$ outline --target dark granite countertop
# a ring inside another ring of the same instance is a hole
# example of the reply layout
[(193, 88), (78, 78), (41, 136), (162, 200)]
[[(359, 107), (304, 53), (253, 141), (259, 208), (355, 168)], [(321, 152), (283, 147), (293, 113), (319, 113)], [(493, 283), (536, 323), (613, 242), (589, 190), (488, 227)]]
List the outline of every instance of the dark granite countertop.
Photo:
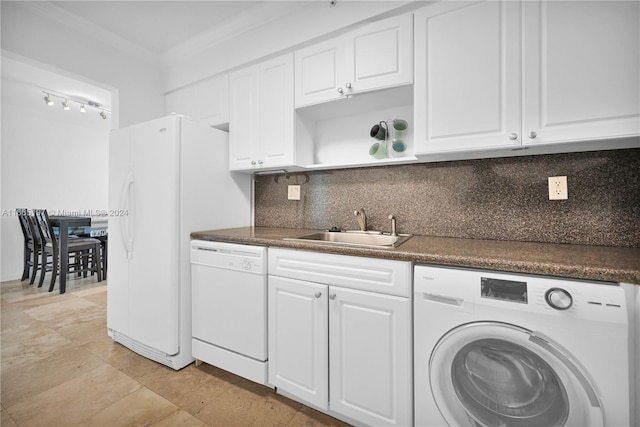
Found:
[(283, 238), (296, 236), (317, 230), (258, 227), (243, 227), (227, 229), (191, 232), (191, 237), (195, 239), (296, 249), (329, 253), (389, 259), (431, 264), (487, 269), (512, 272), (563, 277), (579, 279), (640, 284), (640, 248), (613, 247), (490, 240), (483, 240), (422, 236), (414, 236), (397, 248), (385, 249), (284, 240)]

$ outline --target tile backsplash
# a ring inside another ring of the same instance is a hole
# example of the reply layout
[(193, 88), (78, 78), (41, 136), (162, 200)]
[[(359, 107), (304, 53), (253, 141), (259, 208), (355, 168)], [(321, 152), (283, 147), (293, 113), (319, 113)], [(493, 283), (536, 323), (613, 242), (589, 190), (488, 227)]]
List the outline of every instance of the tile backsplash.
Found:
[[(353, 210), (364, 207), (370, 229), (390, 231), (389, 213), (395, 215), (399, 232), (423, 235), (481, 239), (529, 241), (596, 245), (640, 247), (640, 149), (618, 150), (404, 165), (308, 172), (304, 174), (255, 176), (255, 226), (291, 228), (326, 229), (336, 226), (345, 229), (358, 229)], [(549, 200), (548, 179), (552, 176), (568, 176), (568, 200)], [(301, 184), (301, 201), (287, 201), (288, 184)]]

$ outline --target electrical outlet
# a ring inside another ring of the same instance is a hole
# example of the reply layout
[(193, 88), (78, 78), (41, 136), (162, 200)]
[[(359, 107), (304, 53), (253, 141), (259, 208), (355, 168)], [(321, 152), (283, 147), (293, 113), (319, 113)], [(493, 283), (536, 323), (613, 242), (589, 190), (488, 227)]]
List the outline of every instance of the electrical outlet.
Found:
[(568, 195), (567, 176), (558, 176), (554, 177), (548, 177), (549, 193), (549, 200), (564, 200), (568, 199)]
[(300, 200), (300, 185), (288, 185), (288, 200)]

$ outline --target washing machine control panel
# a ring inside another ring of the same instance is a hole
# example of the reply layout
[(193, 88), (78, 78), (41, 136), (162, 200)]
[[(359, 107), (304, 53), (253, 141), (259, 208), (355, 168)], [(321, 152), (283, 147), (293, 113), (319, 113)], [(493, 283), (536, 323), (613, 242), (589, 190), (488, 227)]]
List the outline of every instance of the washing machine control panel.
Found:
[(573, 298), (569, 292), (561, 288), (550, 288), (545, 294), (545, 299), (548, 305), (557, 310), (567, 310), (572, 306), (573, 302)]
[(522, 303), (526, 304), (528, 302), (527, 291), (527, 282), (523, 281), (508, 280), (494, 277), (481, 277), (481, 297), (511, 302)]

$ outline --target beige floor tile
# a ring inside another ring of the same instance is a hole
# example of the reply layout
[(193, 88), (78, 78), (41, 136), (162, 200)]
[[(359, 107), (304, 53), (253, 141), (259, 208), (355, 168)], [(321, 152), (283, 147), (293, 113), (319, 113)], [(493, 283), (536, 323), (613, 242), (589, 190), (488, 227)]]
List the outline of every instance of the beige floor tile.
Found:
[(32, 317), (24, 313), (24, 311), (16, 307), (12, 304), (8, 304), (3, 302), (0, 306), (0, 321), (2, 325), (2, 334), (11, 333), (11, 331), (19, 329), (21, 330), (27, 327), (31, 324), (38, 324), (39, 322)]
[(11, 303), (17, 308), (24, 310), (31, 308), (44, 306), (45, 305), (62, 301), (75, 297), (69, 294), (49, 293), (44, 288), (38, 289), (32, 298), (24, 298), (19, 300), (13, 301), (7, 301), (3, 299), (3, 302)]
[(120, 425), (170, 427), (302, 425), (317, 426), (344, 426), (339, 421), (276, 394), (272, 390), (207, 364), (190, 365), (178, 372), (139, 355), (109, 338), (106, 328), (106, 311), (107, 295), (105, 282), (97, 283), (94, 278), (80, 279), (69, 277), (66, 295), (31, 287), (21, 281), (3, 282), (0, 287), (0, 335), (2, 374), (0, 401), (2, 407), (0, 423), (2, 427), (52, 427), (77, 425), (96, 427)]
[(82, 344), (87, 343), (93, 340), (95, 336), (102, 333), (106, 335), (107, 333), (106, 320), (99, 318), (83, 319), (79, 319), (73, 323), (65, 325), (59, 328), (55, 328), (56, 332), (68, 339), (76, 344)]
[[(140, 380), (145, 386), (170, 400), (190, 413), (195, 414), (231, 387), (238, 381), (238, 377), (221, 369), (206, 365), (195, 367), (194, 363), (180, 370), (171, 372), (168, 368), (163, 367), (163, 372), (159, 375), (148, 376)], [(185, 388), (185, 384), (190, 385)]]
[(115, 346), (120, 347), (119, 351), (114, 352), (114, 357), (109, 361), (110, 365), (139, 382), (142, 383), (156, 376), (168, 375), (172, 375), (175, 371), (170, 368), (139, 355), (118, 343), (113, 342)]
[[(79, 314), (78, 311), (89, 308), (95, 308), (95, 304), (83, 298), (74, 297), (70, 295), (70, 296), (60, 301), (36, 307), (30, 308), (25, 310), (25, 313), (31, 316), (37, 320), (52, 322), (59, 326), (59, 321), (64, 321), (66, 317), (68, 322), (73, 322)], [(82, 312), (80, 315), (84, 317)]]
[(46, 297), (50, 295), (44, 293), (43, 288), (38, 288), (34, 284), (30, 289), (24, 290), (16, 290), (11, 292), (7, 292), (2, 294), (2, 300), (6, 302), (11, 303), (28, 300)]
[(150, 424), (149, 427), (207, 427), (207, 425), (186, 411), (182, 410), (173, 413), (167, 417), (157, 422)]
[(210, 426), (279, 426), (286, 425), (291, 421), (302, 405), (291, 400), (278, 395), (269, 388), (251, 383), (229, 388), (216, 399), (197, 413), (196, 417)]
[(2, 404), (8, 407), (16, 404), (36, 394), (41, 393), (94, 369), (105, 366), (105, 362), (78, 347), (53, 353), (49, 356), (37, 361), (22, 364), (15, 367), (9, 368), (2, 372)]
[(90, 341), (82, 345), (83, 348), (106, 362), (111, 363), (118, 359), (130, 356), (132, 352), (128, 349), (115, 341), (109, 336), (106, 329), (100, 333), (99, 331), (94, 335)]
[(101, 285), (84, 289), (80, 289), (76, 291), (72, 292), (72, 295), (80, 297), (85, 297), (91, 295), (98, 294), (102, 294), (102, 293), (106, 294), (107, 288), (106, 284), (102, 285)]
[(0, 414), (0, 426), (5, 427), (17, 427), (17, 425), (5, 409), (3, 405)]
[(106, 426), (113, 427), (144, 426), (155, 423), (165, 418), (174, 413), (179, 412), (179, 408), (175, 405), (157, 394), (145, 388), (142, 388), (101, 410), (96, 414), (83, 421), (82, 424), (88, 426)]
[(330, 416), (306, 406), (302, 406), (300, 410), (295, 415), (288, 425), (290, 426), (313, 427), (325, 426), (346, 427), (350, 426), (350, 425)]
[(97, 293), (84, 296), (83, 298), (94, 303), (95, 304), (106, 309), (107, 305), (107, 293), (105, 292), (99, 292), (101, 293)]
[(0, 352), (2, 372), (4, 373), (7, 369), (18, 367), (24, 364), (40, 360), (59, 350), (64, 349), (70, 350), (75, 345), (71, 341), (54, 331), (48, 328), (44, 325), (32, 325), (31, 327), (27, 326), (21, 329), (17, 328), (13, 329), (11, 333), (5, 332), (2, 336), (2, 344)]
[(27, 400), (6, 408), (8, 412), (18, 425), (56, 426), (87, 425), (85, 421), (100, 411), (136, 391), (141, 387), (139, 383), (108, 365), (90, 371), (46, 391), (37, 394)]

